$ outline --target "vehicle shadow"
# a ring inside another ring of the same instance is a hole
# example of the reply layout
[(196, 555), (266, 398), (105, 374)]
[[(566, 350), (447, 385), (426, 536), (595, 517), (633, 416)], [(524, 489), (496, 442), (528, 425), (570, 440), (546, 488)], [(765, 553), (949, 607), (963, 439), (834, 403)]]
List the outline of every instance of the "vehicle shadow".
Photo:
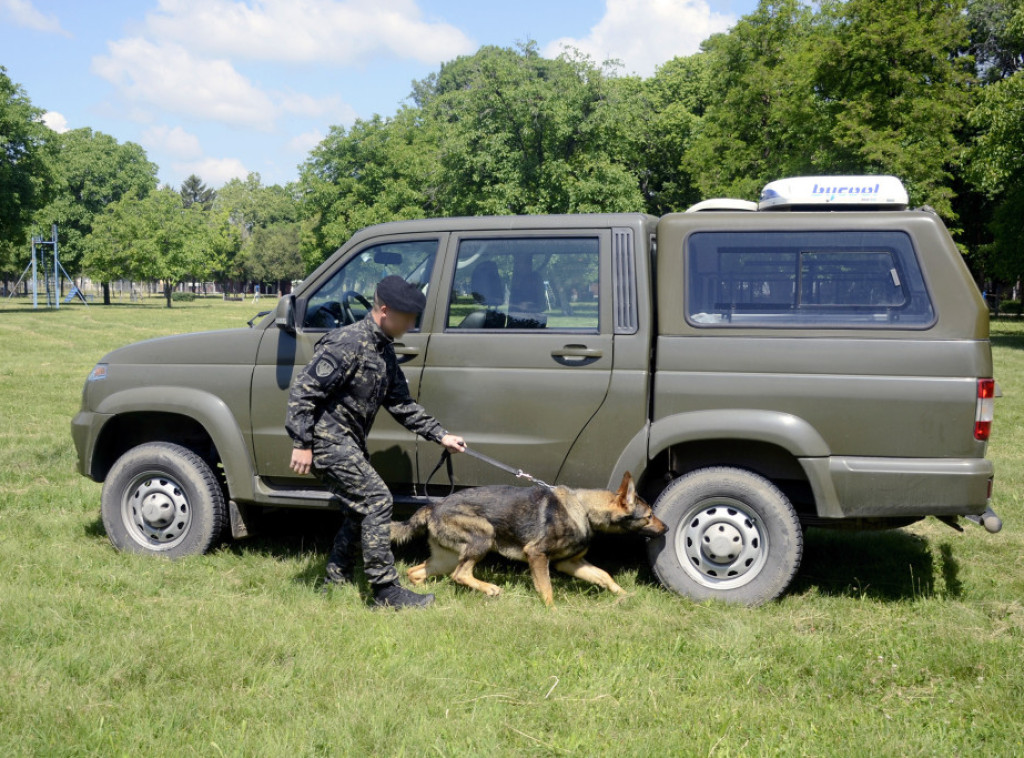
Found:
[[(802, 565), (786, 594), (797, 595), (813, 591), (821, 595), (893, 602), (939, 596), (958, 598), (963, 594), (959, 563), (949, 543), (939, 544), (937, 558), (926, 538), (901, 530), (868, 532), (809, 529), (806, 534)], [(263, 513), (257, 535), (240, 540), (226, 540), (219, 549), (239, 556), (257, 554), (279, 560), (307, 559), (292, 581), (318, 590), (322, 584), (327, 557), (341, 520), (337, 510), (287, 510)], [(635, 571), (637, 585), (656, 588), (661, 586), (649, 567), (644, 539), (631, 536), (596, 535), (586, 559), (615, 576)], [(533, 586), (525, 564), (492, 555), (480, 564), (477, 575), (500, 585)], [(393, 549), (397, 560), (410, 566), (423, 561), (430, 555), (426, 539), (418, 539)], [(87, 537), (106, 538), (102, 521), (99, 517), (84, 526)], [(552, 572), (555, 584), (578, 581)]]
[(790, 594), (800, 594), (812, 590), (824, 596), (864, 598), (885, 601), (900, 601), (938, 596), (960, 597), (963, 589), (959, 576), (960, 567), (949, 544), (940, 544), (938, 563), (926, 538), (901, 530), (879, 531), (840, 531), (809, 529), (806, 536), (801, 567), (789, 590)]

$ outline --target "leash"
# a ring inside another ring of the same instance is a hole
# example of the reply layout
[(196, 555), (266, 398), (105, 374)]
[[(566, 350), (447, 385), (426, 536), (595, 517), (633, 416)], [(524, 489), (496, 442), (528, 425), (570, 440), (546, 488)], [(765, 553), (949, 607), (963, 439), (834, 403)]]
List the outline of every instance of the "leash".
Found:
[[(465, 446), (463, 452), (494, 467), (502, 470), (513, 475), (517, 478), (525, 478), (537, 485), (550, 489), (554, 489), (551, 485), (519, 468), (515, 468)], [(446, 448), (442, 453), (438, 462), (423, 485), (425, 494), (431, 480), (441, 467), (445, 465), (451, 488), (448, 494), (454, 493), (455, 487), (453, 472), (452, 453)]]

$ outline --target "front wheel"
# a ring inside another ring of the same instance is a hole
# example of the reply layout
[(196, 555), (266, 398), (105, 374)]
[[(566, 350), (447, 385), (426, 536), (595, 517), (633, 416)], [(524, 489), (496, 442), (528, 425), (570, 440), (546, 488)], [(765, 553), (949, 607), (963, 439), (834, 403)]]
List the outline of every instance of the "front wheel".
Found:
[(214, 545), (223, 531), (226, 520), (226, 509), (223, 490), (208, 463), (193, 452), (179, 445), (161, 442), (143, 444), (129, 450), (116, 461), (105, 480), (101, 498), (102, 519), (110, 542), (122, 551), (163, 555), (172, 558), (204, 553)]
[(670, 528), (666, 534), (648, 543), (649, 560), (656, 575), (665, 587), (694, 600), (716, 599), (732, 603), (756, 606), (776, 598), (789, 586), (799, 566), (803, 548), (803, 535), (798, 517), (787, 497), (767, 479), (746, 470), (729, 467), (712, 467), (698, 470), (679, 478), (664, 490), (654, 505), (655, 514)]

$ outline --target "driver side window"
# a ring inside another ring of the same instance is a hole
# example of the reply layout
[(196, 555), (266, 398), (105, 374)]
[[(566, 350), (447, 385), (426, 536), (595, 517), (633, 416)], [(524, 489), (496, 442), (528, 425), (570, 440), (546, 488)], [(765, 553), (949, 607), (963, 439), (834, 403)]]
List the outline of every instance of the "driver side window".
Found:
[(437, 239), (426, 240), (387, 242), (365, 248), (350, 259), (308, 298), (302, 327), (309, 330), (328, 330), (354, 323), (365, 317), (372, 306), (373, 296), (379, 281), (390, 275), (398, 275), (415, 284), (426, 294), (438, 246)]

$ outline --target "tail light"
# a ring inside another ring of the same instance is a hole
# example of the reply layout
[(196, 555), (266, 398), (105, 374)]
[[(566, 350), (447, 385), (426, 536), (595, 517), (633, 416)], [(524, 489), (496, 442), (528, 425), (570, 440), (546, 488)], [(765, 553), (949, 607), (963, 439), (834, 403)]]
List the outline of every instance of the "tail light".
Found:
[(974, 438), (980, 441), (987, 441), (990, 435), (994, 412), (995, 383), (994, 379), (978, 379), (977, 384), (977, 397), (976, 414), (974, 430)]

